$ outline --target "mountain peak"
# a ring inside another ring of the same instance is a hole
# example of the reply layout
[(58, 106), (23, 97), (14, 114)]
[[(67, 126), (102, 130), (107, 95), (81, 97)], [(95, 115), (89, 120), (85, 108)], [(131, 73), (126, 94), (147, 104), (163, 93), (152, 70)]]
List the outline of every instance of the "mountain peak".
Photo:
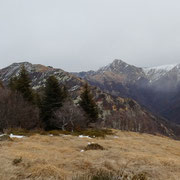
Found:
[(125, 68), (129, 66), (128, 64), (123, 61), (119, 59), (115, 59), (113, 62), (108, 65), (103, 67), (98, 70), (98, 72), (102, 72), (106, 71), (118, 73), (120, 72)]
[(1, 77), (4, 82), (5, 80), (18, 75), (20, 71), (21, 66), (23, 65), (29, 73), (36, 72), (42, 72), (40, 73), (52, 71), (54, 69), (51, 67), (46, 66), (39, 64), (33, 64), (29, 62), (17, 62), (19, 63), (14, 63), (9, 66), (5, 68), (1, 69), (1, 72), (0, 77)]
[(115, 59), (113, 62), (106, 66), (101, 68), (97, 71), (97, 74), (103, 74), (104, 72), (109, 73), (109, 72), (122, 77), (122, 79), (127, 79), (127, 81), (131, 81), (131, 80), (133, 81), (138, 79), (143, 76), (144, 76), (144, 72), (143, 72), (142, 68), (139, 68), (135, 66), (127, 64), (127, 63), (119, 59)]
[(33, 64), (29, 62), (25, 61), (25, 62), (14, 63), (7, 67), (8, 68), (12, 67), (16, 69), (22, 66), (22, 65), (26, 67), (24, 68), (28, 69), (26, 70), (30, 72), (33, 71), (39, 72), (40, 71), (47, 71), (53, 69), (53, 67), (51, 67), (39, 64)]
[(123, 64), (127, 64), (127, 63), (120, 59), (116, 59), (110, 64), (117, 64), (118, 65)]
[(130, 65), (128, 64), (122, 60), (118, 59), (115, 59), (113, 62), (108, 65), (108, 66), (115, 67), (119, 67), (121, 66), (126, 67)]
[(22, 62), (17, 62), (19, 63), (16, 62), (11, 64), (9, 67), (14, 67), (18, 66), (18, 67), (23, 65), (26, 66), (31, 66), (33, 65), (29, 62), (26, 61)]

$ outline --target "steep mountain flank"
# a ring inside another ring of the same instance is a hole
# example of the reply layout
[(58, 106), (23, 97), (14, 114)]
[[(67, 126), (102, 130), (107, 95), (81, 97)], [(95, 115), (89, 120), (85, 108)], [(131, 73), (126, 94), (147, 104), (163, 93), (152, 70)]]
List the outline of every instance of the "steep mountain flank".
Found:
[[(114, 119), (112, 117), (112, 121), (116, 121), (116, 125), (112, 126), (119, 129), (135, 131), (156, 134), (162, 134), (167, 136), (176, 137), (176, 131), (174, 131), (174, 127), (171, 127), (171, 124), (164, 120), (153, 115), (149, 112), (140, 106), (138, 103), (131, 99), (114, 96), (104, 92), (98, 88), (94, 86), (91, 87), (97, 103), (101, 112), (101, 116), (104, 120), (100, 123), (106, 125), (105, 121), (105, 117), (109, 116), (109, 117), (115, 113), (119, 114), (118, 118)], [(52, 75), (56, 76), (59, 81), (60, 85), (66, 85), (69, 90), (69, 92), (73, 99), (76, 104), (79, 100), (79, 96), (85, 81), (71, 74), (60, 69), (58, 69), (41, 65), (34, 65), (25, 61), (24, 63), (15, 63), (1, 70), (0, 71), (0, 78), (6, 85), (10, 78), (14, 76), (18, 75), (19, 72), (22, 65), (23, 64), (30, 74), (32, 81), (32, 85), (35, 90), (37, 90), (44, 86), (48, 76)], [(138, 80), (138, 76), (133, 78), (135, 71), (130, 75), (134, 81)], [(120, 127), (118, 122), (122, 122), (124, 124)], [(144, 75), (140, 69), (139, 71), (140, 74)], [(132, 68), (135, 69), (135, 67)], [(127, 74), (128, 76), (128, 71)]]
[[(116, 96), (129, 97), (134, 99), (147, 108), (153, 112), (158, 114), (167, 118), (173, 122), (180, 124), (180, 119), (176, 117), (180, 117), (180, 112), (177, 107), (177, 103), (180, 104), (180, 103), (174, 101), (178, 96), (180, 89), (180, 65), (176, 64), (160, 66), (156, 67), (148, 68), (141, 68), (130, 65), (126, 63), (121, 60), (114, 60), (110, 65), (101, 68), (97, 71), (92, 72), (92, 71), (85, 73), (85, 72), (77, 74), (76, 75), (86, 80), (91, 84), (100, 87), (104, 91), (111, 94)], [(169, 111), (172, 107), (173, 111)]]
[(158, 80), (159, 79), (165, 75), (171, 70), (178, 65), (176, 64), (173, 64), (169, 65), (164, 65), (155, 67), (143, 68), (143, 69), (145, 73), (147, 78), (149, 79), (151, 83)]

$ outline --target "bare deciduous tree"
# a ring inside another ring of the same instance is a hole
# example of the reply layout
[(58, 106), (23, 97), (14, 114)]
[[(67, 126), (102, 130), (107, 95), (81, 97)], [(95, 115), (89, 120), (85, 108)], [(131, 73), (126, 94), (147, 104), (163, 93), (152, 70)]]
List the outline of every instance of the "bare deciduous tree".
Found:
[(127, 117), (129, 116), (120, 112), (113, 112), (111, 115), (107, 116), (104, 122), (103, 126), (111, 128), (123, 130), (130, 131), (140, 131), (140, 126), (139, 122), (136, 118), (132, 118), (134, 119)]
[(54, 113), (54, 117), (51, 122), (55, 128), (61, 129), (64, 130), (70, 130), (72, 131), (82, 129), (86, 127), (87, 125), (87, 120), (85, 116), (84, 111), (79, 107), (73, 104), (74, 103), (69, 101), (64, 103), (63, 107), (62, 107)]
[(23, 99), (22, 95), (21, 95), (18, 93), (14, 93), (11, 91), (7, 89), (4, 89), (0, 88), (0, 130), (2, 130), (8, 128), (18, 128), (31, 129), (36, 128), (40, 125), (39, 116), (39, 110), (28, 102)]

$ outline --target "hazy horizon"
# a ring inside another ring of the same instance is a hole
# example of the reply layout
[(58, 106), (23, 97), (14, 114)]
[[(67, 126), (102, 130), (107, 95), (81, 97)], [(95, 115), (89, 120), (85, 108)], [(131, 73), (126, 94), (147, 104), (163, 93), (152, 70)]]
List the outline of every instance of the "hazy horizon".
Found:
[(115, 59), (121, 59), (129, 64), (141, 67), (149, 67), (168, 64), (180, 63), (180, 38), (179, 34), (180, 30), (180, 10), (179, 12), (180, 2), (177, 0), (153, 0), (149, 1), (139, 0), (76, 0), (77, 1), (69, 0), (37, 0), (26, 1), (22, 0), (1, 0), (0, 3), (0, 60), (0, 68), (3, 68), (15, 62), (22, 62), (27, 61), (36, 64), (40, 64), (47, 65), (63, 69), (67, 71), (72, 72), (95, 70), (110, 63)]
[(137, 66), (133, 64), (129, 64), (129, 63), (121, 59), (116, 59), (112, 60), (110, 63), (106, 64), (102, 65), (104, 66), (100, 66), (95, 69), (82, 70), (78, 71), (69, 71), (57, 66), (53, 66), (49, 64), (37, 63), (33, 63), (30, 61), (24, 61), (14, 62), (10, 64), (6, 65), (8, 66), (2, 67), (2, 69), (11, 65), (14, 63), (23, 63), (27, 62), (33, 64), (40, 64), (46, 66), (50, 66), (54, 68), (59, 68), (68, 72), (75, 72), (73, 73), (77, 72), (81, 72), (86, 71), (84, 72), (89, 71), (94, 70), (94, 71), (99, 69), (110, 64), (115, 60), (121, 60), (130, 65), (133, 65), (140, 68), (152, 68), (164, 66), (168, 65), (172, 65), (176, 66), (176, 65), (180, 64), (180, 63), (163, 64), (162, 64), (155, 66)]

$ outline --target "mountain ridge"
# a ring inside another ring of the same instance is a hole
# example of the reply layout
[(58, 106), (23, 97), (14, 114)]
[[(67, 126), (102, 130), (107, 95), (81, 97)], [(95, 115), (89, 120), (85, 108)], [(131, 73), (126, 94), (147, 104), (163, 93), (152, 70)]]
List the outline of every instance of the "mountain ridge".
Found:
[[(137, 102), (129, 98), (117, 97), (110, 94), (104, 92), (95, 86), (91, 86), (91, 89), (94, 95), (96, 101), (101, 112), (101, 116), (103, 119), (108, 116), (112, 116), (116, 112), (118, 112), (119, 116), (116, 123), (121, 122), (125, 123), (127, 125), (123, 127), (118, 127), (119, 129), (126, 130), (156, 134), (160, 134), (172, 137), (175, 137), (177, 131), (174, 131), (174, 126), (164, 119), (163, 119), (152, 114), (144, 108), (140, 106)], [(61, 85), (66, 85), (72, 98), (75, 103), (77, 103), (83, 86), (86, 82), (86, 81), (74, 75), (64, 71), (62, 69), (58, 69), (41, 65), (34, 65), (25, 61), (24, 63), (16, 63), (9, 66), (0, 70), (0, 78), (6, 85), (11, 77), (17, 76), (23, 64), (30, 74), (32, 82), (33, 89), (37, 90), (44, 86), (47, 78), (51, 75), (54, 75), (58, 80)], [(117, 126), (114, 127), (117, 128)]]
[[(180, 90), (180, 64), (163, 65), (161, 66), (145, 68), (137, 67), (133, 65), (130, 65), (121, 60), (116, 59), (108, 65), (103, 67), (96, 71), (92, 72), (90, 71), (86, 73), (85, 72), (77, 74), (76, 75), (86, 80), (91, 84), (100, 87), (104, 91), (108, 93), (112, 94), (116, 96), (129, 97), (135, 99), (139, 103), (147, 108), (151, 111), (172, 121), (180, 124), (180, 113), (177, 109), (171, 117), (170, 113), (166, 113), (167, 109), (178, 105), (172, 103), (172, 99), (175, 98)], [(180, 109), (180, 100), (178, 106)], [(178, 118), (170, 118), (172, 117), (176, 117), (176, 114)]]
[[(141, 67), (133, 65), (131, 65), (120, 59), (115, 59), (114, 61), (105, 66), (101, 67), (97, 70), (96, 71), (92, 70), (85, 72), (87, 71), (85, 71), (74, 73), (72, 74), (79, 74), (79, 76), (83, 77), (87, 75), (94, 75), (98, 73), (102, 73), (107, 71), (117, 73), (123, 73), (124, 70), (130, 67), (133, 68), (138, 69), (141, 74), (142, 75), (138, 78), (144, 77), (144, 76), (152, 82), (153, 80), (157, 80), (161, 77), (175, 68), (179, 69), (180, 65), (180, 63), (168, 64), (155, 66), (149, 67)], [(159, 78), (158, 76), (157, 78), (151, 77), (151, 74), (159, 74)]]

